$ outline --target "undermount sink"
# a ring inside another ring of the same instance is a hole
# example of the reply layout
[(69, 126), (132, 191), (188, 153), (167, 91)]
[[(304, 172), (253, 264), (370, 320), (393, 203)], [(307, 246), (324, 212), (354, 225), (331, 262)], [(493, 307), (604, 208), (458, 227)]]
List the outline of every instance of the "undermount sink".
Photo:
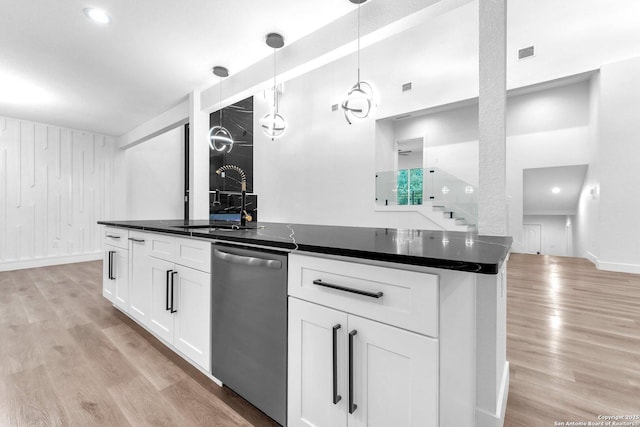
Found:
[(249, 225), (241, 226), (240, 224), (224, 223), (216, 223), (212, 222), (208, 224), (183, 225), (178, 226), (179, 228), (188, 229), (224, 229), (235, 230), (254, 229), (258, 227), (255, 225)]

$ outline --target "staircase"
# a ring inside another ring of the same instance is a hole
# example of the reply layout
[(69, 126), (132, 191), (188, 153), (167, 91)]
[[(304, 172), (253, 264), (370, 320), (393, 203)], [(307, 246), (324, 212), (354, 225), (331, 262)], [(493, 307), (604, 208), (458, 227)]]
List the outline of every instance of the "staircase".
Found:
[(407, 169), (398, 171), (380, 172), (376, 173), (376, 204), (382, 205), (404, 211), (408, 210), (417, 212), (444, 230), (470, 232), (477, 231), (477, 189), (472, 185), (438, 168), (427, 168), (423, 169)]
[(451, 221), (446, 229), (453, 231), (460, 231), (473, 232), (477, 230), (477, 226), (475, 223), (471, 223), (459, 213), (451, 210), (447, 210), (446, 205), (440, 205), (432, 204), (432, 211), (435, 213), (441, 213), (443, 217), (447, 220)]

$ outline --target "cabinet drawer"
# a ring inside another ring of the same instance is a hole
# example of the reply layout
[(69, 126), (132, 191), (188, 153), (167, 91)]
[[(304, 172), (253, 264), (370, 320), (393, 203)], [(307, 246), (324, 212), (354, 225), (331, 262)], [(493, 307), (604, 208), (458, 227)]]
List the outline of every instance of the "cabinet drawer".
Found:
[(392, 325), (433, 337), (438, 337), (438, 312), (439, 300), (437, 275), (391, 268), (297, 254), (289, 254), (289, 275), (288, 279), (289, 295)]
[(175, 243), (175, 263), (209, 273), (211, 270), (211, 243), (212, 242), (192, 239), (176, 238)]
[(124, 229), (109, 227), (104, 227), (102, 237), (103, 245), (108, 245), (124, 249), (128, 249), (128, 230)]
[(148, 233), (149, 247), (149, 254), (150, 256), (168, 261), (173, 263), (175, 256), (175, 237), (170, 235), (155, 233)]

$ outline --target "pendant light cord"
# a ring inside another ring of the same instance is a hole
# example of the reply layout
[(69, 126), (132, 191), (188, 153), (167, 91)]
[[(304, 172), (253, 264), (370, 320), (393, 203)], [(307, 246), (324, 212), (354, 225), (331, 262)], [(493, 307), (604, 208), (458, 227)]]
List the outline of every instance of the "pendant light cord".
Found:
[(222, 103), (221, 105), (222, 97), (222, 77), (220, 77), (219, 86), (219, 110), (220, 120), (220, 124), (221, 128), (223, 126), (222, 121)]
[(273, 60), (274, 66), (274, 81), (273, 85), (274, 97), (273, 101), (274, 105), (274, 114), (277, 113), (278, 108), (277, 107), (277, 99), (278, 93), (277, 95), (276, 76), (276, 48), (274, 48), (274, 62)]
[(361, 3), (358, 3), (357, 16), (357, 83), (359, 86), (360, 80), (360, 7)]

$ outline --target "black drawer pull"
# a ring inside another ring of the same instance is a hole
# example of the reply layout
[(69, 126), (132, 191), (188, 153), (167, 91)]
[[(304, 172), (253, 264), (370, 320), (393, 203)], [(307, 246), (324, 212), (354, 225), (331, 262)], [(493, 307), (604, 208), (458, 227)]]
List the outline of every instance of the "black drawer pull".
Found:
[(113, 280), (117, 279), (114, 275), (113, 271), (114, 267), (114, 256), (116, 253), (116, 251), (110, 251), (108, 252), (109, 258), (108, 277), (108, 279)]
[(176, 313), (177, 311), (174, 306), (174, 289), (175, 275), (179, 273), (176, 271), (172, 271), (171, 274), (171, 295), (170, 300), (171, 298), (170, 309), (170, 313)]
[(349, 334), (349, 359), (348, 364), (349, 364), (348, 387), (349, 397), (348, 408), (349, 414), (353, 414), (357, 408), (357, 404), (354, 403), (354, 337), (357, 333), (357, 330), (352, 330)]
[(169, 302), (170, 288), (170, 280), (171, 274), (174, 270), (167, 270), (166, 273), (166, 301), (165, 307), (166, 311), (170, 311), (171, 309)]
[(120, 239), (120, 236), (115, 235), (111, 235), (107, 234), (106, 237), (114, 239)]
[(338, 395), (337, 386), (337, 335), (338, 331), (341, 327), (341, 324), (337, 324), (333, 326), (332, 341), (332, 347), (333, 351), (332, 360), (332, 371), (333, 393), (333, 403), (336, 404), (341, 400), (341, 396)]
[(356, 294), (363, 295), (369, 297), (378, 299), (383, 296), (383, 292), (376, 292), (376, 293), (345, 287), (338, 285), (327, 283), (319, 279), (312, 281), (312, 283), (316, 285), (339, 290)]
[(143, 239), (138, 239), (131, 237), (130, 236), (129, 240), (137, 243), (143, 243), (146, 241)]

